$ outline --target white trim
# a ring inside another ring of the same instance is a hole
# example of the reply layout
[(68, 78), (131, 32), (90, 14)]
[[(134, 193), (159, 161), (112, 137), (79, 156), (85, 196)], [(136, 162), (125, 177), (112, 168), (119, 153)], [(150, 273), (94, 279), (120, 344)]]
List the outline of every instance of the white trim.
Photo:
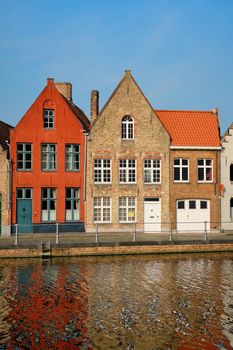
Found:
[[(176, 183), (189, 183), (189, 158), (173, 158), (173, 182)], [(187, 169), (188, 173), (188, 179), (186, 180), (183, 179), (183, 175), (182, 171), (183, 169)], [(179, 169), (180, 180), (176, 180), (175, 177), (175, 169), (179, 168), (177, 169)], [(175, 165), (174, 162), (175, 160), (179, 160), (180, 165)], [(183, 160), (187, 160), (188, 165), (183, 165), (182, 162)]]
[[(108, 196), (104, 196), (100, 197), (93, 197), (93, 221), (94, 223), (98, 223), (102, 224), (111, 223), (112, 221), (112, 198)], [(95, 220), (95, 208), (98, 209), (100, 209), (101, 215), (100, 213), (101, 219), (102, 220)], [(110, 213), (110, 219), (108, 220), (104, 220), (104, 209), (109, 209)], [(109, 200), (109, 205), (104, 205), (103, 202), (104, 198), (108, 198)], [(101, 199), (100, 200), (100, 205), (95, 205), (95, 198)]]
[(201, 146), (170, 146), (170, 149), (193, 149), (198, 150), (196, 149), (205, 150), (220, 150), (223, 148), (221, 147), (217, 147)]

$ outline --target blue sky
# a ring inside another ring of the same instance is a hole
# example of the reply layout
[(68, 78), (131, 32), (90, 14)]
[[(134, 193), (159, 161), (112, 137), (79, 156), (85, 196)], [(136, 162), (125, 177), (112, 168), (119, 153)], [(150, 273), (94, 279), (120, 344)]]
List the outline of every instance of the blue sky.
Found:
[(15, 126), (46, 84), (47, 77), (52, 77), (57, 81), (70, 81), (73, 85), (73, 99), (85, 112), (89, 117), (90, 93), (93, 88), (100, 91), (100, 107), (104, 104), (124, 74), (125, 69), (131, 69), (133, 75), (154, 108), (161, 109), (186, 109), (209, 110), (215, 107), (219, 107), (221, 130), (222, 134), (233, 120), (233, 0), (227, 0), (116, 0), (81, 0), (11, 0), (7, 1), (0, 0), (1, 9), (0, 18), (0, 119)]

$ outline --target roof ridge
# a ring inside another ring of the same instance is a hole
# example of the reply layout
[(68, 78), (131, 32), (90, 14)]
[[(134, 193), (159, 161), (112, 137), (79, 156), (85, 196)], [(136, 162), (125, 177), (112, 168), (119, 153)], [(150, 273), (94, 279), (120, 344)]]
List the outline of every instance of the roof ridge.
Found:
[(2, 123), (6, 125), (7, 127), (14, 128), (13, 126), (9, 124), (4, 121), (0, 120), (0, 123)]
[(211, 110), (199, 110), (183, 109), (155, 109), (155, 111), (160, 112), (184, 112), (188, 113), (186, 112), (195, 113), (193, 112), (198, 113), (209, 113), (216, 114)]

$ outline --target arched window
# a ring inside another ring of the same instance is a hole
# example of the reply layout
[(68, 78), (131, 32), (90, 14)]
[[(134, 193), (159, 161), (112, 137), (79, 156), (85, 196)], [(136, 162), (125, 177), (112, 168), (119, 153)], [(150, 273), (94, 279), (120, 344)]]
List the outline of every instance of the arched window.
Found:
[(134, 137), (134, 123), (133, 118), (129, 115), (127, 115), (122, 118), (122, 139), (133, 139)]

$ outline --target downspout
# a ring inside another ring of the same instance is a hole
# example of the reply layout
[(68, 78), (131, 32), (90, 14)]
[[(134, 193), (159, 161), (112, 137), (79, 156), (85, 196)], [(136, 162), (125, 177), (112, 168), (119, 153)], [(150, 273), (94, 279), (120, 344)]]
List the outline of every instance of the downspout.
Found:
[(11, 192), (12, 180), (12, 163), (10, 159), (8, 159), (7, 167), (8, 181), (8, 202), (7, 206), (8, 206), (7, 208), (8, 210), (11, 209), (11, 194), (12, 190)]
[(87, 137), (89, 134), (89, 133), (85, 131), (84, 134), (84, 202), (86, 202), (86, 176), (87, 160)]

